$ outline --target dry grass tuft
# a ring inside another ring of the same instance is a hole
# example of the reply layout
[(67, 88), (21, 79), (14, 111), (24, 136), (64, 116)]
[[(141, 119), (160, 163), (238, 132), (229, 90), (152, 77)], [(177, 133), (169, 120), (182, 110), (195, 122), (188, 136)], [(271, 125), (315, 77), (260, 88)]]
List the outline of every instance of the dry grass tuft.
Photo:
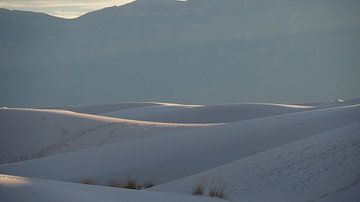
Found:
[(212, 197), (223, 198), (223, 199), (225, 198), (224, 189), (223, 187), (212, 187), (211, 189), (210, 187), (209, 196)]
[(122, 188), (133, 189), (141, 189), (141, 186), (138, 185), (134, 179), (130, 178), (129, 178), (126, 183), (124, 187)]
[(193, 188), (192, 196), (193, 195), (203, 195), (204, 189), (203, 185), (199, 185), (201, 184), (197, 185)]
[(138, 184), (133, 178), (129, 177), (127, 181), (123, 182), (115, 181), (117, 180), (110, 181), (107, 185), (111, 187), (121, 188), (130, 189), (134, 189), (138, 190), (142, 189), (146, 189), (154, 186), (153, 182), (151, 181), (146, 181), (142, 184)]

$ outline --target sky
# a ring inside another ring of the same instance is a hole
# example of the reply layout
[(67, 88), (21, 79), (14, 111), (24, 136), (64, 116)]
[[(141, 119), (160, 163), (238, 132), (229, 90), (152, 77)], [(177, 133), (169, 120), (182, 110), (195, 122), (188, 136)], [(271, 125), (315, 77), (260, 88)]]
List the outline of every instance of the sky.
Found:
[(117, 5), (121, 5), (134, 1), (132, 0), (76, 0), (78, 1), (70, 0), (0, 0), (0, 7), (9, 9), (14, 10), (22, 10), (40, 12), (46, 13), (55, 16), (66, 18), (75, 18), (88, 12), (100, 9), (106, 7)]

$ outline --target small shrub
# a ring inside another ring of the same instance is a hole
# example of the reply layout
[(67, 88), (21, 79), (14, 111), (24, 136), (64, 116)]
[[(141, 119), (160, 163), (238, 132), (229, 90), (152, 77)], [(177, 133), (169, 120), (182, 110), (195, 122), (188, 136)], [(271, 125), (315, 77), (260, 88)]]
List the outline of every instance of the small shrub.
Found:
[(209, 196), (211, 197), (224, 198), (225, 198), (224, 192), (224, 188), (216, 187), (212, 187), (209, 192)]
[(135, 179), (129, 178), (128, 179), (126, 182), (122, 183), (118, 181), (113, 180), (108, 183), (108, 186), (113, 187), (120, 188), (131, 189), (135, 189), (139, 190), (142, 189), (146, 189), (154, 186), (155, 185), (151, 182), (153, 181), (146, 181), (142, 184), (138, 184)]
[(95, 184), (95, 181), (89, 178), (88, 178), (81, 180), (81, 182), (82, 184), (93, 185)]
[(142, 186), (138, 186), (136, 182), (136, 181), (131, 178), (130, 177), (123, 188), (132, 189), (140, 189), (141, 187)]
[(202, 185), (196, 185), (193, 189), (192, 195), (203, 195), (204, 189)]

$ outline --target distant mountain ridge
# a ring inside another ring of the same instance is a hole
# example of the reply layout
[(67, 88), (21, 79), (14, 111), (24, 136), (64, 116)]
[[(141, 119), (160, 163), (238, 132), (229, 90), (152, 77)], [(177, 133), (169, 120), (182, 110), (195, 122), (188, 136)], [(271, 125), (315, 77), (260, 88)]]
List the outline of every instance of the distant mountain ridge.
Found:
[(360, 53), (360, 13), (360, 2), (353, 0), (341, 1), (337, 0), (299, 1), (285, 0), (267, 1), (263, 0), (249, 1), (225, 0), (190, 0), (185, 2), (152, 0), (139, 0), (123, 6), (116, 6), (89, 13), (72, 20), (67, 20), (38, 13), (0, 9), (0, 89), (2, 93), (0, 105), (19, 106), (36, 106), (82, 104), (125, 101), (168, 101), (188, 103), (254, 102), (265, 102), (322, 101), (330, 99), (358, 97)]

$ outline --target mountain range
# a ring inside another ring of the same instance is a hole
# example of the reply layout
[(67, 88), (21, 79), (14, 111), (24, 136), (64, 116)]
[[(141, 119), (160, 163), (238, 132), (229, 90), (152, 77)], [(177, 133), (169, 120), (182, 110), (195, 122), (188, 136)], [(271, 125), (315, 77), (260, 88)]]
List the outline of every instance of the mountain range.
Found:
[(347, 99), (359, 96), (360, 54), (360, 2), (355, 0), (305, 0), (301, 1), (287, 0), (190, 0), (186, 1), (154, 0), (138, 0), (125, 5), (106, 8), (86, 14), (75, 19), (63, 19), (40, 13), (0, 9), (0, 88), (1, 94), (0, 105), (37, 107), (110, 102), (141, 101), (166, 101), (186, 103), (202, 103), (275, 102), (292, 103), (301, 101), (320, 102), (327, 100), (341, 98)]

